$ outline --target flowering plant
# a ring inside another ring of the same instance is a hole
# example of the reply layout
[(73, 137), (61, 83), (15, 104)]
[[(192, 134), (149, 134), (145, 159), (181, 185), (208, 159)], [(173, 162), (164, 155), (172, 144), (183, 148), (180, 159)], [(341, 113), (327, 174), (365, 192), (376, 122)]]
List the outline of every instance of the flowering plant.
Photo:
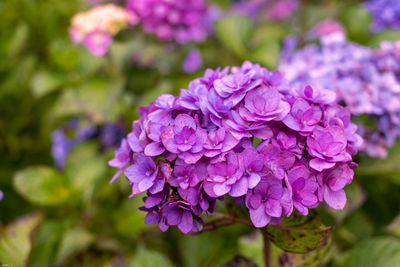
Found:
[(279, 72), (270, 72), (256, 64), (245, 62), (241, 67), (207, 70), (203, 77), (193, 80), (187, 89), (182, 89), (180, 96), (162, 95), (148, 106), (140, 109), (141, 118), (133, 123), (133, 130), (122, 142), (109, 164), (120, 169), (110, 182), (112, 182), (123, 172), (132, 188), (131, 197), (146, 192), (142, 209), (148, 213), (145, 220), (149, 224), (159, 224), (160, 229), (164, 231), (175, 224), (184, 233), (200, 231), (204, 225), (200, 215), (214, 212), (216, 202), (231, 196), (247, 207), (254, 227), (263, 227), (269, 224), (279, 224), (284, 216), (289, 217), (295, 208), (300, 214), (307, 215), (309, 208), (314, 208), (324, 201), (334, 209), (342, 209), (347, 201), (343, 188), (352, 181), (355, 164), (352, 159), (363, 139), (355, 133), (357, 128), (350, 120), (350, 111), (335, 103), (336, 96), (333, 92), (306, 86), (292, 88)]

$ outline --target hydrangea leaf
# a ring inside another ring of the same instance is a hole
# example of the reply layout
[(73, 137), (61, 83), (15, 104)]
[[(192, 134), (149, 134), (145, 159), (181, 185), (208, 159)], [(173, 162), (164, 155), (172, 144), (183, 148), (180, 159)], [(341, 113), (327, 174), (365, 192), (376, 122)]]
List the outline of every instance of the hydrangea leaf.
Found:
[(347, 267), (359, 266), (368, 267), (373, 267), (377, 266), (382, 267), (388, 267), (397, 266), (400, 261), (400, 239), (393, 237), (376, 237), (378, 238), (369, 239), (362, 242), (356, 245), (351, 251), (346, 258), (342, 266)]
[(327, 235), (323, 240), (321, 246), (317, 249), (307, 253), (302, 254), (294, 253), (290, 253), (284, 252), (280, 253), (278, 257), (278, 261), (281, 266), (285, 266), (308, 267), (315, 267), (320, 266), (327, 261), (328, 256), (332, 243), (332, 239), (330, 235)]
[(312, 214), (308, 216), (303, 216), (296, 213), (287, 218), (285, 218), (281, 224), (276, 226), (270, 225), (268, 227), (268, 235), (273, 243), (283, 250), (288, 252), (299, 253), (307, 253), (319, 247), (323, 244), (324, 240), (333, 228), (323, 225), (319, 216)]
[(398, 215), (386, 228), (386, 230), (395, 235), (398, 237), (400, 237), (400, 215)]
[(39, 224), (42, 218), (41, 214), (36, 213), (29, 215), (25, 216), (12, 223), (3, 229), (0, 233), (0, 261), (1, 263), (16, 267), (22, 266), (26, 266), (28, 261), (28, 257), (32, 247), (31, 239), (31, 235), (34, 230)]
[(127, 266), (130, 267), (148, 267), (159, 266), (170, 267), (174, 266), (171, 262), (166, 256), (159, 252), (153, 250), (149, 250), (141, 246), (133, 257), (129, 262)]
[(16, 173), (13, 181), (15, 189), (25, 198), (29, 201), (37, 205), (50, 206), (64, 203), (69, 197), (71, 192), (69, 186), (65, 177), (53, 168), (46, 166), (38, 166), (34, 167), (29, 167)]
[(54, 91), (59, 88), (63, 81), (58, 75), (49, 71), (45, 70), (40, 70), (34, 74), (31, 81), (31, 86), (32, 94), (36, 97), (41, 97), (45, 95)]
[(251, 36), (252, 30), (252, 22), (248, 17), (244, 16), (228, 16), (216, 22), (216, 32), (218, 37), (223, 44), (225, 46), (240, 57), (245, 57), (246, 53), (246, 45), (249, 40)]
[(101, 184), (105, 177), (106, 171), (106, 161), (98, 152), (98, 147), (96, 143), (87, 142), (80, 145), (73, 149), (68, 157), (66, 167), (66, 173), (71, 185), (76, 191), (75, 193), (81, 198), (84, 203), (90, 203), (94, 194)]
[(279, 41), (270, 41), (261, 44), (253, 51), (252, 52), (250, 56), (253, 61), (261, 64), (264, 65), (269, 68), (275, 68), (278, 62), (279, 57), (280, 53), (280, 46), (278, 42)]
[(65, 233), (63, 237), (56, 257), (55, 264), (60, 265), (67, 259), (73, 255), (89, 247), (93, 240), (94, 236), (84, 229), (80, 228), (73, 228), (75, 229), (70, 229)]
[(58, 246), (61, 239), (65, 231), (67, 226), (64, 221), (46, 220), (40, 228), (33, 242), (32, 252), (30, 253), (29, 260), (29, 265), (33, 267), (52, 266), (54, 262)]

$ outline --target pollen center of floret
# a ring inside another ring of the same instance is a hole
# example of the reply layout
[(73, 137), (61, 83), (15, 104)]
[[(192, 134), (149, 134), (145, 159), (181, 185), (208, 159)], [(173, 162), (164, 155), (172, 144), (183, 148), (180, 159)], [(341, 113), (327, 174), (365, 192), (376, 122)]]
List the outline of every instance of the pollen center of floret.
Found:
[(188, 144), (188, 140), (184, 140), (184, 143), (187, 144)]

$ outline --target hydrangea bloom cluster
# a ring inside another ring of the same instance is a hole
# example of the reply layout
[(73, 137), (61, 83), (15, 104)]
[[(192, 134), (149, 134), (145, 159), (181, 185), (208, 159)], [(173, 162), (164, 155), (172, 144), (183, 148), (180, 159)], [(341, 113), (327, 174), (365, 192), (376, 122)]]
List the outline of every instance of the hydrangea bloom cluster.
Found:
[(400, 2), (396, 0), (370, 0), (365, 3), (365, 6), (369, 11), (372, 14), (373, 20), (371, 27), (373, 31), (377, 32), (383, 30), (387, 28), (393, 28), (400, 29)]
[(300, 0), (240, 0), (232, 6), (233, 12), (249, 16), (251, 18), (256, 21), (259, 21), (260, 16), (264, 16), (272, 21), (279, 21), (284, 20), (291, 16), (300, 6)]
[(127, 10), (131, 11), (138, 17), (142, 24), (144, 31), (154, 34), (161, 40), (174, 40), (180, 43), (186, 43), (191, 41), (198, 42), (204, 41), (212, 29), (212, 23), (216, 18), (216, 10), (206, 5), (204, 0), (174, 0), (170, 1), (154, 0), (129, 0), (127, 3)]
[(163, 232), (170, 226), (177, 225), (182, 232), (199, 231), (203, 224), (200, 214), (213, 212), (216, 202), (226, 197), (231, 197), (243, 202), (249, 211), (251, 220), (256, 227), (279, 223), (284, 216), (290, 216), (294, 208), (303, 215), (323, 201), (335, 209), (342, 209), (347, 201), (343, 188), (352, 181), (354, 164), (351, 158), (356, 152), (361, 140), (356, 133), (357, 126), (350, 122), (350, 111), (336, 104), (335, 93), (307, 86), (292, 88), (279, 72), (270, 72), (256, 64), (245, 62), (242, 66), (206, 71), (203, 77), (193, 80), (187, 89), (181, 89), (181, 96), (162, 95), (148, 106), (140, 109), (141, 118), (133, 123), (133, 129), (122, 142), (109, 164), (120, 169), (110, 182), (114, 182), (123, 172), (132, 189), (131, 197), (146, 192), (142, 209), (147, 212), (145, 220), (147, 224), (158, 224)]
[(83, 43), (91, 53), (97, 56), (102, 56), (107, 52), (109, 47), (112, 42), (113, 36), (119, 32), (122, 29), (126, 27), (130, 24), (137, 24), (137, 18), (133, 13), (129, 12), (123, 8), (113, 4), (106, 4), (108, 5), (98, 6), (93, 8), (86, 12), (80, 13), (74, 16), (71, 21), (70, 34), (72, 40), (77, 43)]
[(400, 83), (399, 76), (400, 44), (384, 43), (381, 50), (375, 50), (352, 43), (346, 41), (344, 35), (336, 33), (322, 38), (321, 45), (309, 45), (290, 56), (287, 54), (283, 55), (280, 69), (290, 81), (297, 85), (305, 83), (336, 92), (343, 104), (349, 108), (353, 115), (367, 115), (369, 120), (375, 124), (373, 127), (360, 127), (359, 132), (365, 140), (362, 150), (366, 151), (372, 157), (386, 157), (386, 147), (391, 146), (400, 134)]
[(186, 73), (192, 73), (198, 70), (202, 67), (203, 63), (201, 52), (196, 48), (192, 48), (188, 53), (186, 56), (185, 60), (183, 62), (182, 66), (182, 70)]
[(120, 143), (125, 133), (124, 127), (115, 123), (106, 123), (100, 126), (92, 125), (83, 126), (78, 119), (72, 119), (61, 127), (54, 130), (51, 136), (52, 146), (51, 153), (57, 168), (61, 169), (65, 167), (67, 157), (71, 150), (77, 145), (91, 138), (98, 138), (101, 144), (101, 148), (105, 149), (113, 147), (117, 147)]

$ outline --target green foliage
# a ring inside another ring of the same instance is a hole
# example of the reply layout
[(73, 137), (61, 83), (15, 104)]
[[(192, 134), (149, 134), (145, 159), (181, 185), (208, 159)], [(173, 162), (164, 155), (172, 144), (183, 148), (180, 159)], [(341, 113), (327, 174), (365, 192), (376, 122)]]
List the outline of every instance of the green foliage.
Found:
[(15, 174), (14, 181), (14, 186), (18, 192), (31, 202), (38, 205), (57, 205), (66, 201), (67, 201), (71, 191), (66, 179), (62, 174), (50, 167), (44, 166), (38, 166), (34, 167), (30, 167)]
[(19, 219), (10, 225), (0, 231), (0, 262), (9, 264), (18, 267), (25, 266), (28, 261), (28, 257), (32, 247), (31, 240), (30, 241), (31, 235), (36, 227), (37, 227), (41, 220), (41, 215), (39, 213), (27, 215)]
[(379, 238), (375, 238), (362, 242), (355, 246), (349, 254), (345, 261), (343, 265), (345, 267), (361, 266), (366, 267), (373, 267), (377, 266), (384, 267), (388, 267), (397, 266), (400, 261), (400, 241), (398, 238), (390, 237), (381, 237)]
[(306, 217), (294, 212), (289, 218), (285, 218), (282, 223), (276, 226), (270, 225), (268, 227), (268, 235), (273, 243), (284, 251), (296, 253), (304, 253), (309, 252), (319, 247), (324, 243), (332, 228), (322, 224), (320, 217), (314, 214)]
[(143, 247), (141, 247), (129, 262), (127, 266), (132, 267), (148, 267), (159, 266), (172, 267), (174, 266), (168, 258), (159, 252), (146, 249)]

